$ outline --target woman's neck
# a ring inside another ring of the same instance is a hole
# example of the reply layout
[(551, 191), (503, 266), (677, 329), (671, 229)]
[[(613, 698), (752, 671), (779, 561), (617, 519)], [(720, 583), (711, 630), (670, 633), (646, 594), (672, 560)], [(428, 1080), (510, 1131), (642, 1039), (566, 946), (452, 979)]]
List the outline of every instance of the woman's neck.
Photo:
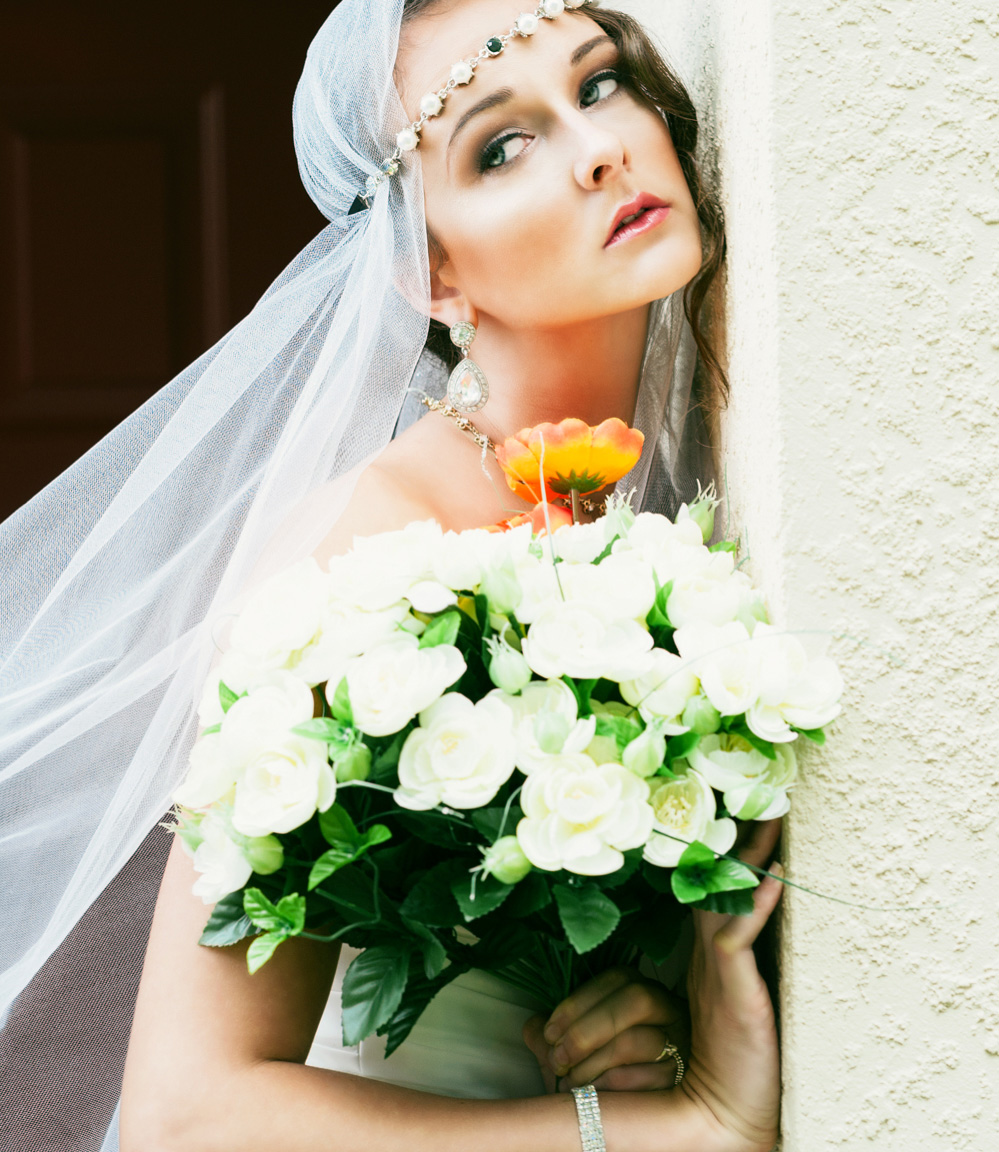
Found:
[(490, 386), (489, 404), (472, 419), (484, 431), (499, 441), (525, 427), (574, 416), (594, 425), (614, 415), (629, 423), (633, 421), (649, 316), (649, 305), (638, 309), (568, 328), (548, 329), (508, 329), (483, 316), (471, 355), (484, 371)]

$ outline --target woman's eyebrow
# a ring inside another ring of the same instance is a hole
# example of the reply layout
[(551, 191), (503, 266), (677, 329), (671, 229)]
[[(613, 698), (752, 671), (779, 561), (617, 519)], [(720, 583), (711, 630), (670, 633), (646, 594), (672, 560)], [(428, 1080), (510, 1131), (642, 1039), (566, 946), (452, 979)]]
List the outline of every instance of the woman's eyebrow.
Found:
[[(458, 120), (452, 133), (447, 146), (449, 150), (456, 138), (469, 121), (476, 115), (507, 102), (513, 98), (514, 92), (510, 87), (504, 87), (490, 94), (468, 109)], [(579, 64), (590, 52), (606, 44), (615, 44), (608, 35), (599, 35), (578, 46), (571, 55), (570, 62), (573, 67)]]

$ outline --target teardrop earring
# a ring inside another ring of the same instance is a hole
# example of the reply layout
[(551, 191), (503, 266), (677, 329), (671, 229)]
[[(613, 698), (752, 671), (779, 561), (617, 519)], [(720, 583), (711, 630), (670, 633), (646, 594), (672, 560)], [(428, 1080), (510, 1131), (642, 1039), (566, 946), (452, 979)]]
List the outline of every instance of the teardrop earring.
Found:
[(459, 412), (467, 413), (479, 411), (487, 402), (489, 393), (489, 386), (483, 370), (467, 353), (477, 333), (475, 325), (468, 321), (461, 321), (450, 327), (450, 338), (453, 344), (461, 350), (463, 358), (450, 375), (447, 388), (447, 400)]

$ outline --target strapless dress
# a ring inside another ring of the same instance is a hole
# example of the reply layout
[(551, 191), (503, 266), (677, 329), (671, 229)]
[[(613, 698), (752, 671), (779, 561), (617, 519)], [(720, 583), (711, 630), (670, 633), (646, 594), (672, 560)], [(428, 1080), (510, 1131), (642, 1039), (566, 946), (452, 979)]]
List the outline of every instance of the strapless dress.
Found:
[(343, 1046), (341, 1026), (341, 988), (344, 971), (357, 952), (344, 946), (331, 994), (307, 1060), (308, 1065), (349, 1073), (445, 1096), (472, 1098), (521, 1098), (545, 1093), (536, 1060), (522, 1040), (522, 1024), (541, 1007), (526, 994), (486, 972), (472, 970), (456, 978), (433, 999), (403, 1044), (386, 1060), (384, 1037), (370, 1037), (356, 1047)]

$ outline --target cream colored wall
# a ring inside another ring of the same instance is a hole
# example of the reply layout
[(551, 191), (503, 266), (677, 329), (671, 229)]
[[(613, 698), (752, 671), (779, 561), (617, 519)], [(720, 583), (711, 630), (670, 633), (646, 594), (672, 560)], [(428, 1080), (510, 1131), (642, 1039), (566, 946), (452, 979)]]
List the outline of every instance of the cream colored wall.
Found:
[(728, 334), (733, 399), (725, 420), (723, 452), (735, 522), (748, 540), (751, 568), (767, 589), (775, 618), (789, 627), (849, 633), (831, 646), (847, 678), (846, 711), (824, 753), (809, 755), (786, 831), (790, 875), (800, 882), (869, 905), (918, 907), (919, 911), (860, 911), (795, 892), (786, 900), (782, 932), (785, 1152), (874, 1147), (924, 1152), (994, 1152), (999, 1146), (999, 516), (999, 17), (994, 6), (969, 0), (634, 0), (620, 2), (656, 29), (695, 92), (706, 121), (709, 161), (716, 158), (729, 231)]

